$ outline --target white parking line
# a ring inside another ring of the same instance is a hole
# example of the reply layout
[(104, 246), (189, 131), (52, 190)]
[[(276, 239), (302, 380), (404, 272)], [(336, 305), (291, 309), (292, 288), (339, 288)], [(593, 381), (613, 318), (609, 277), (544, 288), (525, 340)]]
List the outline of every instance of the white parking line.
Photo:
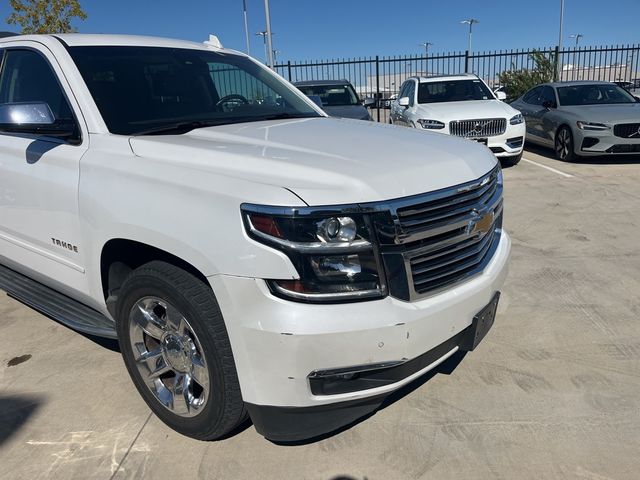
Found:
[(545, 169), (562, 176), (566, 178), (572, 178), (575, 176), (545, 165), (526, 158), (521, 159), (536, 166), (537, 166)]

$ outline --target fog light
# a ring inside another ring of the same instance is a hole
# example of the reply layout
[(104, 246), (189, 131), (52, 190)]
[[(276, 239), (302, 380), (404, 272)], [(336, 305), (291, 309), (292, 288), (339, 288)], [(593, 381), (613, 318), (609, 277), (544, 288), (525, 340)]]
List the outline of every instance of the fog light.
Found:
[(357, 226), (355, 221), (350, 217), (333, 217), (322, 221), (318, 225), (318, 234), (321, 239), (330, 242), (350, 242), (354, 241), (357, 235)]

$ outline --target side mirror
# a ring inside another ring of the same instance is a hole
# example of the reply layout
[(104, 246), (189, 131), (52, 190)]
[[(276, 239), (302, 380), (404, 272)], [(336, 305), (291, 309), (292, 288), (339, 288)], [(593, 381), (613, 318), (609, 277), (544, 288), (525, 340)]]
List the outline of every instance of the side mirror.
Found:
[(398, 104), (403, 107), (408, 107), (410, 102), (409, 97), (403, 97), (398, 100)]
[(548, 110), (557, 108), (556, 102), (550, 101), (546, 100), (548, 101), (544, 101), (542, 105), (544, 108)]
[(319, 95), (308, 95), (307, 97), (314, 103), (318, 106), (318, 107), (323, 108), (323, 106), (321, 98)]
[(499, 100), (503, 101), (507, 99), (507, 96), (505, 92), (503, 91), (497, 91), (499, 92), (495, 92), (496, 98)]
[(10, 103), (0, 104), (0, 130), (7, 132), (35, 134), (57, 136), (72, 136), (75, 130), (75, 125), (71, 122), (58, 121), (48, 105), (43, 102), (35, 102), (31, 103)]
[(363, 105), (368, 108), (371, 107), (372, 107), (376, 104), (376, 100), (373, 98), (366, 98), (365, 100), (364, 98)]

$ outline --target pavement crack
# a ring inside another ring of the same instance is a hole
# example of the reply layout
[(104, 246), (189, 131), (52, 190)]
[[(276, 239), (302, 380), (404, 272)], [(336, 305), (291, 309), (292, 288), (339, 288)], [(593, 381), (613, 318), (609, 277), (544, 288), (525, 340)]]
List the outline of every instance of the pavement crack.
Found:
[(120, 461), (110, 477), (109, 480), (114, 480), (115, 477), (120, 470), (122, 466), (141, 434), (144, 429), (154, 413), (150, 412), (147, 418), (143, 424), (133, 440), (129, 446), (123, 457)]

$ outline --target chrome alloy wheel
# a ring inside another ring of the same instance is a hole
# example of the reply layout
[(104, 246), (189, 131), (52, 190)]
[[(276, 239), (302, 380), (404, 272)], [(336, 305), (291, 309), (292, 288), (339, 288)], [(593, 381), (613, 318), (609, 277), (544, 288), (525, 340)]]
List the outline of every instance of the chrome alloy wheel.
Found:
[(556, 151), (559, 158), (563, 160), (567, 158), (570, 154), (571, 149), (573, 148), (570, 133), (566, 128), (562, 128), (558, 133), (556, 144)]
[(194, 331), (184, 316), (168, 302), (156, 297), (145, 297), (138, 301), (131, 310), (129, 317), (129, 335), (132, 349), (139, 374), (156, 399), (166, 408), (175, 414), (184, 417), (192, 417), (198, 414), (205, 406), (210, 395), (209, 373), (203, 353), (202, 347)]

